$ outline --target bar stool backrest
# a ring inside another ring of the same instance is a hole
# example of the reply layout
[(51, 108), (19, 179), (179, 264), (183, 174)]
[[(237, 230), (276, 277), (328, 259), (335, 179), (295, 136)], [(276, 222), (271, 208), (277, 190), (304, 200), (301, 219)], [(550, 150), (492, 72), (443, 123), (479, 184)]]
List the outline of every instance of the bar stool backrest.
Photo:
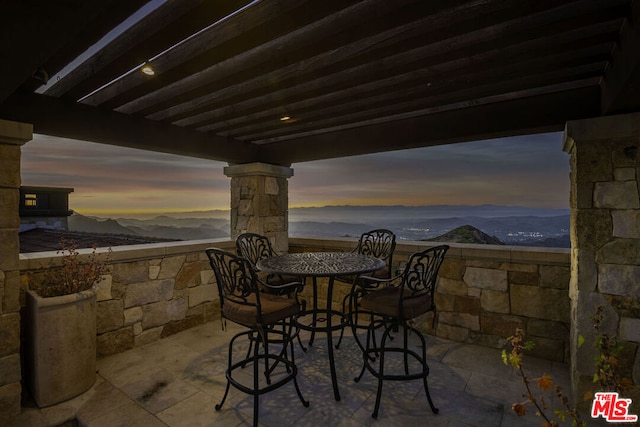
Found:
[(392, 231), (385, 229), (376, 229), (363, 233), (360, 237), (358, 244), (354, 251), (357, 253), (370, 256), (384, 260), (387, 263), (389, 275), (391, 270), (393, 253), (396, 246), (396, 236)]
[(400, 285), (401, 289), (400, 303), (400, 307), (404, 306), (403, 301), (415, 298), (424, 298), (426, 295), (429, 306), (429, 310), (435, 308), (434, 295), (435, 288), (439, 270), (443, 262), (446, 253), (449, 248), (449, 245), (439, 245), (411, 255), (405, 267)]
[(243, 233), (236, 238), (236, 251), (238, 255), (248, 259), (255, 266), (259, 260), (275, 256), (276, 254), (272, 247), (268, 237), (253, 233)]
[(224, 314), (224, 301), (228, 301), (243, 305), (252, 306), (256, 306), (256, 313), (260, 315), (260, 302), (256, 276), (252, 263), (247, 259), (217, 248), (208, 248), (206, 252), (215, 275), (220, 299), (221, 309)]

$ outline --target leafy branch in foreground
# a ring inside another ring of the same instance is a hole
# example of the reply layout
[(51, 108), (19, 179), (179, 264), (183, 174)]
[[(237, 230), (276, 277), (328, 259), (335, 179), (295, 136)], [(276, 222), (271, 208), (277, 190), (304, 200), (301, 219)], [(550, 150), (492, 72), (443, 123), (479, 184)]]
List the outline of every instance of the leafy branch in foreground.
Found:
[(545, 411), (548, 411), (548, 406), (543, 393), (537, 398), (532, 383), (543, 392), (547, 392), (554, 388), (555, 394), (566, 409), (562, 411), (554, 411), (555, 416), (561, 421), (566, 421), (568, 416), (571, 419), (573, 426), (586, 427), (586, 423), (582, 421), (576, 409), (570, 406), (568, 398), (564, 396), (561, 387), (557, 385), (554, 387), (553, 381), (551, 376), (545, 373), (539, 378), (529, 378), (524, 371), (523, 359), (525, 352), (533, 349), (534, 343), (530, 341), (525, 341), (525, 337), (524, 330), (518, 328), (515, 335), (508, 338), (512, 348), (510, 353), (503, 349), (502, 352), (502, 359), (505, 365), (511, 365), (519, 374), (525, 386), (526, 392), (522, 394), (525, 400), (521, 402), (512, 404), (512, 408), (518, 416), (524, 416), (527, 412), (527, 405), (530, 404), (534, 406), (536, 410), (536, 416), (543, 418), (542, 427), (555, 427), (559, 426), (558, 422), (551, 419)]
[(623, 378), (619, 373), (619, 356), (624, 347), (617, 342), (616, 336), (612, 336), (600, 332), (600, 327), (604, 322), (603, 305), (598, 305), (596, 312), (592, 317), (593, 321), (593, 329), (595, 333), (595, 345), (598, 350), (598, 353), (595, 358), (595, 371), (593, 379), (594, 383), (598, 384), (598, 389), (602, 391), (616, 391), (620, 393), (627, 391), (632, 387), (632, 382), (627, 378)]
[[(623, 375), (624, 368), (620, 367), (620, 358), (624, 350), (623, 344), (619, 343), (616, 336), (607, 334), (601, 332), (601, 327), (604, 322), (604, 307), (600, 305), (596, 308), (596, 313), (592, 316), (595, 339), (595, 346), (598, 351), (595, 357), (595, 372), (593, 378), (593, 383), (597, 385), (598, 391), (615, 392), (628, 397), (633, 397), (633, 401), (639, 401), (640, 393), (640, 385), (634, 384), (633, 380)], [(593, 392), (585, 395), (585, 399), (594, 398)]]

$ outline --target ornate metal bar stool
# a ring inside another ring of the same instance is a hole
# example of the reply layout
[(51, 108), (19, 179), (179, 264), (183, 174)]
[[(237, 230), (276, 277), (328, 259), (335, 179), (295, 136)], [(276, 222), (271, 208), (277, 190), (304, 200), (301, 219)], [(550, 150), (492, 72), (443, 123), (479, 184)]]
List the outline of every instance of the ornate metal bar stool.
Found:
[[(428, 387), (427, 378), (429, 374), (429, 368), (426, 359), (426, 345), (424, 337), (421, 332), (411, 325), (409, 321), (421, 315), (435, 310), (434, 294), (438, 272), (449, 246), (439, 245), (411, 255), (402, 273), (392, 279), (384, 280), (369, 278), (387, 286), (367, 293), (359, 302), (360, 307), (373, 314), (367, 333), (366, 345), (363, 354), (363, 366), (361, 372), (354, 380), (358, 382), (362, 377), (366, 369), (379, 379), (375, 405), (372, 417), (377, 418), (380, 405), (383, 381), (388, 379), (392, 381), (422, 379), (429, 405), (434, 413), (438, 413), (438, 409), (434, 406)], [(403, 369), (395, 369), (384, 364), (392, 353), (401, 353)], [(421, 346), (420, 353), (408, 345), (409, 332), (419, 337)], [(376, 331), (383, 332), (378, 345), (374, 344)], [(402, 342), (398, 343), (396, 339), (402, 329)]]
[[(236, 255), (246, 258), (251, 261), (256, 271), (259, 281), (272, 286), (261, 290), (266, 292), (275, 291), (284, 294), (295, 291), (296, 286), (302, 279), (296, 276), (266, 273), (259, 271), (256, 266), (259, 260), (274, 257), (278, 255), (273, 248), (267, 236), (254, 233), (242, 233), (236, 239)], [(281, 288), (281, 285), (293, 283), (292, 287), (288, 287)]]
[[(303, 398), (297, 382), (297, 374), (292, 341), (299, 331), (295, 321), (302, 309), (296, 293), (294, 298), (277, 295), (276, 288), (262, 282), (261, 287), (272, 287), (273, 293), (260, 292), (255, 271), (251, 262), (246, 259), (216, 248), (208, 248), (206, 252), (215, 275), (220, 298), (222, 317), (248, 328), (232, 337), (228, 350), (227, 385), (221, 402), (215, 406), (215, 410), (220, 410), (226, 399), (231, 385), (243, 392), (252, 395), (254, 399), (254, 410), (253, 425), (258, 426), (259, 404), (259, 396), (280, 387), (288, 382), (293, 381), (298, 397), (306, 408), (310, 403)], [(242, 337), (246, 337), (253, 348), (243, 359), (234, 361), (233, 345)], [(236, 372), (248, 365), (253, 365), (253, 383), (250, 387)], [(264, 373), (258, 368), (264, 362)], [(293, 286), (286, 283), (282, 288)], [(277, 351), (272, 351), (271, 347), (276, 347)], [(260, 381), (262, 373), (265, 379)]]
[[(360, 237), (357, 245), (352, 252), (377, 258), (385, 261), (386, 267), (375, 272), (370, 276), (380, 279), (388, 279), (392, 277), (392, 272), (393, 254), (396, 244), (396, 236), (392, 231), (385, 229), (376, 229), (363, 233)], [(350, 276), (340, 276), (336, 278), (339, 281), (352, 284), (351, 291), (344, 298), (342, 304), (342, 311), (347, 314), (352, 331), (357, 344), (364, 351), (364, 347), (357, 336), (357, 329), (362, 328), (366, 328), (366, 325), (360, 326), (358, 322), (361, 313), (358, 312), (358, 301), (370, 291), (378, 287), (378, 283), (369, 280), (365, 277), (352, 275)], [(344, 328), (335, 347), (338, 348), (343, 338)]]
[[(260, 271), (257, 267), (258, 261), (265, 259), (274, 257), (278, 255), (272, 246), (268, 237), (255, 233), (247, 232), (239, 235), (236, 239), (236, 251), (237, 255), (248, 259), (254, 267), (258, 280), (259, 287), (261, 292), (272, 293), (290, 296), (300, 286), (300, 282), (304, 285), (305, 277), (268, 273)], [(306, 353), (307, 349), (303, 344), (298, 333), (298, 342), (302, 350)], [(265, 283), (270, 286), (261, 286), (260, 283)], [(250, 346), (248, 350), (250, 352), (252, 348)]]

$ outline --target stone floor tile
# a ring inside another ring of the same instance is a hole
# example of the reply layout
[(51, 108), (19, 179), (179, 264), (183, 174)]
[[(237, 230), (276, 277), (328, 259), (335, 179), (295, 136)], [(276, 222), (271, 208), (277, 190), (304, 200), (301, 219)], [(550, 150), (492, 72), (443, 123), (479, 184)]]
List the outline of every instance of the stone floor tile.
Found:
[(159, 342), (144, 346), (137, 351), (138, 355), (147, 363), (158, 367), (172, 373), (179, 374), (190, 364), (192, 360), (197, 358), (203, 353), (192, 350), (188, 347), (176, 342), (165, 340), (160, 340)]
[[(80, 395), (55, 405), (43, 408), (40, 411), (48, 425), (56, 426), (74, 419), (79, 410), (87, 401), (93, 397), (96, 388), (101, 386), (106, 381), (100, 376), (96, 374), (96, 380), (93, 386), (88, 390)], [(34, 401), (33, 405), (36, 405)]]
[(439, 390), (435, 388), (431, 392), (436, 400), (439, 411), (439, 415), (451, 419), (450, 425), (454, 426), (459, 422), (465, 425), (481, 427), (488, 426), (500, 426), (502, 421), (504, 410), (504, 404), (465, 393), (454, 390)]
[[(509, 402), (514, 403), (522, 401), (522, 395), (526, 390), (525, 385), (521, 382), (514, 381), (509, 378), (499, 377), (488, 375), (478, 372), (473, 372), (467, 385), (466, 391), (476, 396), (499, 402)], [(553, 395), (551, 391), (548, 395)]]
[(430, 361), (429, 364), (430, 371), (428, 379), (430, 386), (437, 384), (446, 385), (447, 389), (464, 391), (472, 374), (471, 370), (459, 367), (451, 366), (445, 364), (441, 362), (434, 361)]
[(512, 367), (505, 365), (502, 361), (501, 350), (472, 344), (452, 346), (443, 358), (442, 362), (449, 366), (461, 367), (476, 372), (482, 372), (488, 375), (492, 375), (500, 377), (512, 377), (515, 379), (517, 376)]
[(121, 387), (122, 392), (141, 405), (148, 411), (154, 414), (164, 410), (173, 405), (198, 392), (198, 389), (178, 378), (174, 375), (162, 369), (160, 369), (145, 377), (131, 382)]
[(154, 427), (166, 427), (166, 424), (140, 406), (140, 405), (134, 402), (130, 403), (113, 410), (105, 414), (86, 423), (85, 427), (131, 427), (135, 426)]
[(173, 342), (180, 344), (189, 349), (196, 352), (205, 352), (214, 347), (225, 346), (233, 335), (243, 329), (239, 326), (227, 321), (227, 330), (222, 330), (220, 321), (213, 321), (181, 332), (170, 337)]
[(149, 371), (156, 371), (158, 368), (146, 362), (134, 349), (104, 358), (97, 361), (97, 371), (103, 378), (115, 386), (119, 387), (131, 381), (133, 377), (143, 377), (147, 375)]
[(9, 420), (0, 417), (0, 425), (8, 427), (48, 427), (49, 424), (42, 414), (40, 410), (36, 408), (26, 408), (22, 407), (22, 413), (18, 416)]
[[(215, 404), (212, 400), (210, 395), (202, 392), (198, 392), (170, 407), (156, 414), (158, 418), (170, 427), (180, 427), (184, 426), (195, 427), (203, 427), (224, 425), (234, 425), (241, 422), (243, 418), (230, 417), (224, 412), (219, 412), (214, 409)], [(227, 424), (228, 421), (236, 419), (231, 424)]]
[[(510, 408), (506, 408), (505, 412), (501, 426), (506, 427), (516, 425), (520, 427), (540, 427), (545, 420), (535, 415), (535, 411), (531, 407), (526, 415), (521, 417), (515, 414)], [(551, 419), (555, 421), (555, 418)]]
[(107, 413), (131, 402), (131, 399), (110, 383), (106, 381), (102, 381), (101, 383), (94, 386), (91, 391), (91, 397), (80, 407), (76, 413), (76, 417), (81, 424), (86, 423)]

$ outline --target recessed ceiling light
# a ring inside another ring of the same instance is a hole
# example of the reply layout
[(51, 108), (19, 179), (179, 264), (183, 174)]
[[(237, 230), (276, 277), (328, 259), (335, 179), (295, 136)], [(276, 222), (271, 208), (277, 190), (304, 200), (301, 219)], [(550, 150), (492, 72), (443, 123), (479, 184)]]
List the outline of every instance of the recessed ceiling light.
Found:
[(151, 65), (150, 64), (146, 64), (141, 68), (141, 72), (146, 75), (151, 76), (155, 75), (155, 71)]

